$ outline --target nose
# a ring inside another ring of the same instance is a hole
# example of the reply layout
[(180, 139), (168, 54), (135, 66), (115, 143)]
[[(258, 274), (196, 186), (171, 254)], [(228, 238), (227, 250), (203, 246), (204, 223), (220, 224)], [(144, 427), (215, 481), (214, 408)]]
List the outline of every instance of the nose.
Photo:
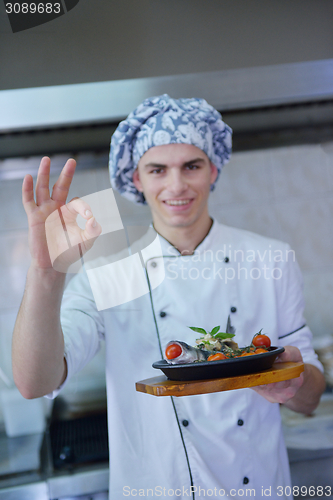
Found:
[(178, 196), (185, 192), (188, 186), (187, 181), (185, 177), (182, 172), (177, 169), (171, 169), (171, 171), (168, 180), (168, 185), (167, 187), (169, 192), (176, 196)]

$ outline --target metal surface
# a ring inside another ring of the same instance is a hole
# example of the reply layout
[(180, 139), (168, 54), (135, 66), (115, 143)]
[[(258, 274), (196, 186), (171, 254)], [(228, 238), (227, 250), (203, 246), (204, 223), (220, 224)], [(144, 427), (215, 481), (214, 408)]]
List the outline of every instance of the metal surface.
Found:
[(80, 124), (89, 124), (105, 122), (116, 122), (124, 117), (146, 97), (166, 93), (176, 97), (185, 97), (200, 96), (205, 98), (216, 108), (224, 111), (322, 100), (333, 98), (333, 59), (306, 62), (182, 75), (69, 85), (0, 91), (0, 133), (27, 130), (33, 128), (48, 128)]
[(30, 484), (9, 488), (1, 489), (0, 492), (0, 500), (49, 500), (49, 496), (47, 484), (46, 482), (40, 482), (36, 483)]
[(223, 113), (223, 119), (234, 129), (233, 144), (234, 151), (329, 141), (333, 136), (333, 59), (327, 60), (182, 75), (69, 85), (0, 91), (0, 158), (66, 153), (71, 155), (85, 151), (108, 152), (110, 139), (118, 123), (123, 118), (146, 97), (168, 93), (174, 97), (203, 97)]
[[(26, 174), (36, 176), (38, 171), (39, 165), (41, 159), (40, 156), (32, 156), (29, 158), (11, 158), (0, 161), (0, 181), (4, 180), (23, 179)], [(86, 170), (100, 168), (106, 168), (108, 164), (108, 152), (101, 154), (94, 154), (84, 153), (76, 155), (76, 159), (78, 163), (77, 169), (81, 170)], [(53, 176), (59, 175), (68, 157), (67, 155), (57, 155), (52, 157), (51, 168), (50, 174)]]
[[(107, 465), (104, 466), (100, 465), (95, 467), (91, 466), (88, 470), (83, 468), (74, 472), (57, 476), (51, 476), (42, 481), (3, 488), (0, 487), (0, 500), (54, 500), (65, 497), (77, 497), (81, 495), (91, 495), (95, 493), (108, 491), (109, 475), (109, 469)], [(28, 476), (27, 481), (30, 481)]]
[(0, 435), (0, 476), (38, 470), (40, 467), (40, 458), (39, 453), (43, 437), (43, 433), (37, 434), (31, 434), (14, 437), (7, 437), (6, 434), (1, 432)]
[(98, 492), (107, 491), (109, 486), (109, 469), (107, 466), (103, 468), (101, 467), (94, 470), (81, 471), (74, 474), (64, 475), (49, 478), (47, 482), (49, 495), (50, 500), (58, 499), (60, 497), (71, 496), (75, 496), (94, 493)]

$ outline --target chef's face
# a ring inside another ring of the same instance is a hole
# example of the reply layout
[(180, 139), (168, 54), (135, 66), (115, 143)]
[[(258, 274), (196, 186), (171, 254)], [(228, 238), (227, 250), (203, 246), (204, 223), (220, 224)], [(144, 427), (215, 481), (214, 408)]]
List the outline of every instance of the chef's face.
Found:
[(133, 177), (133, 181), (137, 189), (144, 194), (146, 200), (151, 209), (155, 228), (162, 234), (165, 228), (188, 227), (196, 224), (207, 223), (208, 213), (207, 203), (211, 184), (216, 180), (217, 170), (204, 152), (195, 146), (184, 144), (170, 144), (150, 148), (141, 158)]

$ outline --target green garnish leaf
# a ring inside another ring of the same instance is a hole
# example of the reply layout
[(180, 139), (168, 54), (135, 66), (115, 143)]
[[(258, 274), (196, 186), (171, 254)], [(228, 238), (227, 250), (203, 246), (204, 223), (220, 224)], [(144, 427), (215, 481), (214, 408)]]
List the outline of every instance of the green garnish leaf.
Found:
[(211, 335), (214, 336), (218, 331), (219, 333), (220, 326), (217, 326), (213, 328), (211, 332)]
[(220, 333), (215, 334), (215, 336), (213, 337), (217, 338), (222, 339), (222, 340), (231, 338), (235, 336), (235, 334), (219, 332)]
[(208, 334), (207, 333), (204, 329), (196, 327), (188, 327), (192, 330), (198, 333), (200, 333), (204, 335)]

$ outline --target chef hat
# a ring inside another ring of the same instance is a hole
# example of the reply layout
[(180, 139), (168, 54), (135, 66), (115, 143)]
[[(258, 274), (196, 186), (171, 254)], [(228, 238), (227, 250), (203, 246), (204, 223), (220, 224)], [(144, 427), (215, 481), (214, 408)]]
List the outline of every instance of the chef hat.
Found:
[[(112, 187), (128, 199), (137, 203), (146, 203), (144, 195), (137, 190), (133, 182), (133, 174), (141, 157), (151, 147), (169, 144), (181, 143), (194, 145), (203, 151), (217, 168), (219, 174), (223, 165), (229, 161), (232, 147), (232, 129), (223, 122), (221, 114), (203, 99), (193, 98), (173, 99), (165, 94), (157, 97), (148, 98), (141, 104), (123, 121), (119, 124), (111, 139), (111, 144), (109, 164)], [(210, 188), (214, 189), (215, 183)]]

